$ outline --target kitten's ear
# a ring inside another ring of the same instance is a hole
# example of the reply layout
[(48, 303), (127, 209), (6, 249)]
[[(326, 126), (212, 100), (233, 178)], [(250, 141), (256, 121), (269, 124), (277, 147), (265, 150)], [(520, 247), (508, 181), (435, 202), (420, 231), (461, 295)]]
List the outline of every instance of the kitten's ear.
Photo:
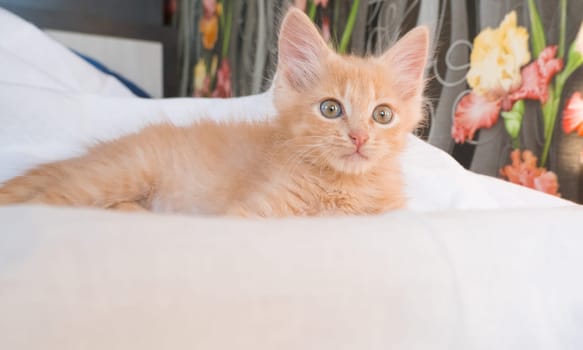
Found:
[(287, 13), (283, 21), (279, 36), (278, 51), (278, 68), (279, 74), (287, 83), (292, 88), (300, 91), (307, 86), (316, 81), (320, 76), (323, 64), (323, 59), (329, 54), (329, 50), (318, 30), (308, 17), (300, 10), (296, 8), (292, 8)]
[(410, 31), (385, 53), (380, 57), (386, 67), (391, 67), (393, 74), (391, 78), (397, 85), (404, 99), (407, 99), (415, 96), (421, 94), (424, 87), (423, 80), (429, 52), (429, 31), (427, 27), (423, 26), (419, 26)]

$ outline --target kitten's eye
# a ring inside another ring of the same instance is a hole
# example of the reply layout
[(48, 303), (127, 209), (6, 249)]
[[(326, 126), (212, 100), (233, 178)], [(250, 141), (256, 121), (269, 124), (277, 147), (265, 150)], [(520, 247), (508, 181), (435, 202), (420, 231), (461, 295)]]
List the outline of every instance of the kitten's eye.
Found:
[(332, 119), (340, 117), (342, 114), (342, 109), (341, 105), (338, 101), (331, 99), (323, 101), (320, 105), (320, 109), (321, 113), (325, 118)]
[(392, 109), (388, 106), (386, 105), (379, 105), (374, 109), (373, 114), (372, 116), (375, 121), (380, 124), (387, 125), (391, 123), (393, 121), (394, 117), (394, 113)]

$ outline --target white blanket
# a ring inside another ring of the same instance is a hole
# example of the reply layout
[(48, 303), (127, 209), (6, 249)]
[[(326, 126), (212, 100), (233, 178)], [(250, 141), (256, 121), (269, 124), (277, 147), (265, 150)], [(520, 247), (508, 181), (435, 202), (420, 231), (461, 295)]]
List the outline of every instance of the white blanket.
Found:
[(128, 215), (114, 212), (30, 207), (0, 208), (0, 348), (14, 350), (123, 349), (288, 350), (305, 349), (332, 350), (392, 349), (495, 350), (583, 349), (583, 281), (580, 277), (583, 264), (582, 209), (576, 207), (552, 209), (431, 213), (396, 212), (378, 217), (309, 220), (253, 221), (150, 215)]

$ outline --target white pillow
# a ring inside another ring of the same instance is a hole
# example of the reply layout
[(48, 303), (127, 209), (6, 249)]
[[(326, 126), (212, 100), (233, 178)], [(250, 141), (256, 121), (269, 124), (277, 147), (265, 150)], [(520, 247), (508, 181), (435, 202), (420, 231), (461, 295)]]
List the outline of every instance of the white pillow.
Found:
[(131, 92), (127, 89), (116, 79), (97, 70), (67, 48), (51, 39), (36, 27), (0, 7), (0, 80), (2, 84), (9, 84), (47, 88), (61, 91), (94, 93), (106, 96), (133, 96)]

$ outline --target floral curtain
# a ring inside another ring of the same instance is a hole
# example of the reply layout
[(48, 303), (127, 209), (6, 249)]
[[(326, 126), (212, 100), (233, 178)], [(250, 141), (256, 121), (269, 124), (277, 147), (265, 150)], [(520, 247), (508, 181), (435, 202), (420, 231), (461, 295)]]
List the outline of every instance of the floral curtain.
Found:
[[(582, 162), (583, 136), (583, 113), (580, 96), (576, 91), (581, 89), (581, 70), (578, 69), (583, 61), (581, 54), (583, 38), (579, 32), (583, 15), (583, 2), (577, 1), (557, 0), (553, 1), (511, 0), (481, 2), (476, 9), (476, 20), (479, 29), (474, 39), (466, 80), (468, 90), (454, 107), (453, 137), (458, 142), (469, 142), (475, 145), (470, 169), (480, 173), (501, 177), (513, 182), (577, 201), (583, 201)], [(471, 135), (472, 128), (478, 131), (479, 135)]]
[(339, 52), (361, 54), (382, 52), (402, 34), (418, 24), (428, 25), (433, 33), (434, 52), (428, 68), (431, 79), (427, 92), (427, 121), (418, 134), (432, 144), (450, 153), (469, 169), (573, 200), (583, 201), (583, 98), (579, 92), (583, 86), (583, 70), (578, 69), (582, 62), (577, 37), (583, 16), (583, 2), (576, 0), (490, 0), (486, 1), (454, 0), (183, 0), (178, 3), (178, 22), (180, 37), (181, 94), (185, 96), (226, 97), (254, 94), (266, 89), (274, 72), (278, 23), (288, 5), (302, 8), (320, 27), (323, 35)]

